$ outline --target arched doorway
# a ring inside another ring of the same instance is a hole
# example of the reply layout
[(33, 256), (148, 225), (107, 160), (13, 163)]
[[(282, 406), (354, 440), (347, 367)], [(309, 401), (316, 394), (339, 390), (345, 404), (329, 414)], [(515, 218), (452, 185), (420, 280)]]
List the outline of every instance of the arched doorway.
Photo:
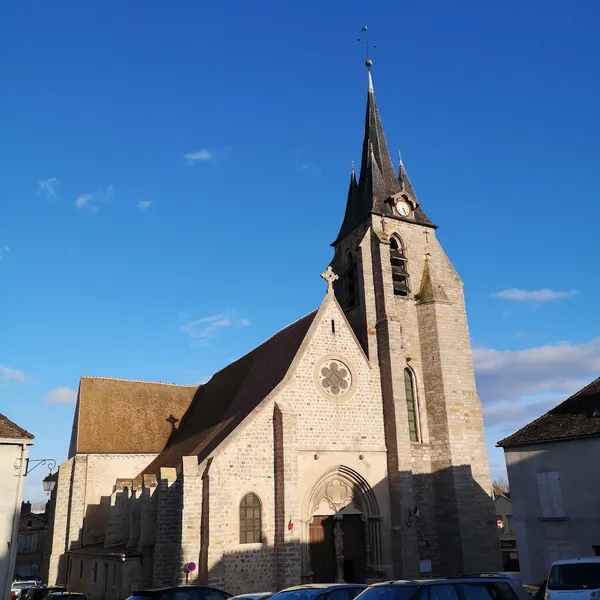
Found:
[(379, 576), (382, 570), (381, 520), (376, 499), (371, 488), (364, 478), (355, 471), (345, 466), (339, 466), (325, 474), (316, 482), (305, 498), (302, 511), (302, 553), (303, 581), (308, 582), (336, 582), (361, 583), (368, 579)]

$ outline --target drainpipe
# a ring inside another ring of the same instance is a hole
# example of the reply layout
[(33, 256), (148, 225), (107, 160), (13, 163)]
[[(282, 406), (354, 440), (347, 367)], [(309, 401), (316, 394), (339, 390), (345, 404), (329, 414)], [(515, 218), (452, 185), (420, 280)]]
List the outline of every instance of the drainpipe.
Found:
[(22, 495), (24, 482), (24, 470), (26, 467), (26, 457), (28, 445), (24, 443), (21, 446), (20, 465), (15, 500), (12, 531), (9, 543), (9, 554), (6, 575), (5, 589), (2, 591), (4, 600), (9, 600), (11, 591), (12, 581), (11, 576), (15, 577), (14, 574), (17, 548), (18, 546), (18, 535), (20, 515), (20, 504), (22, 499)]

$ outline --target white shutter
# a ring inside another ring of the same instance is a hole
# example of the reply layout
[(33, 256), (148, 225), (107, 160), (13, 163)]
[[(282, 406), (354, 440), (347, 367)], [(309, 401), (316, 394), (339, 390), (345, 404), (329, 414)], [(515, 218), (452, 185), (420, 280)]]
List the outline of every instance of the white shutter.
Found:
[(542, 518), (550, 518), (553, 516), (552, 511), (552, 504), (550, 488), (547, 477), (548, 473), (544, 472), (537, 474), (537, 484), (541, 508)]
[(552, 504), (552, 517), (565, 517), (565, 512), (562, 495), (561, 484), (558, 471), (546, 473), (549, 490)]

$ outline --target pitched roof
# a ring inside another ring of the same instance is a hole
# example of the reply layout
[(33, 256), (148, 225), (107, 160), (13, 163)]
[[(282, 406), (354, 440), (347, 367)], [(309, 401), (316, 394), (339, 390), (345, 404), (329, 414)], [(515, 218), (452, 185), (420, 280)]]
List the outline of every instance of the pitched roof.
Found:
[(190, 406), (164, 450), (142, 473), (155, 475), (161, 467), (176, 467), (182, 456), (197, 455), (200, 462), (221, 443), (260, 403), (284, 378), (317, 312), (316, 310), (280, 331), (258, 347), (214, 375), (205, 385), (198, 389)]
[(5, 416), (0, 413), (0, 438), (9, 439), (34, 439), (34, 436), (25, 430), (20, 427)]
[(77, 453), (130, 453), (134, 454), (159, 453), (164, 447), (174, 428), (168, 420), (171, 416), (181, 420), (199, 386), (186, 386), (169, 384), (98, 377), (82, 377), (80, 383), (70, 455)]
[(397, 177), (390, 157), (376, 100), (370, 72), (369, 73), (369, 83), (360, 173), (358, 184), (351, 182), (344, 219), (337, 240), (342, 237), (361, 223), (371, 214), (375, 214), (416, 223), (430, 227), (436, 227), (418, 205), (414, 213), (414, 218), (403, 218), (396, 214), (388, 201), (390, 197), (403, 191), (417, 199), (403, 164), (401, 162)]
[(498, 442), (497, 447), (507, 447), (593, 436), (600, 436), (600, 377), (599, 377), (550, 411), (510, 436)]

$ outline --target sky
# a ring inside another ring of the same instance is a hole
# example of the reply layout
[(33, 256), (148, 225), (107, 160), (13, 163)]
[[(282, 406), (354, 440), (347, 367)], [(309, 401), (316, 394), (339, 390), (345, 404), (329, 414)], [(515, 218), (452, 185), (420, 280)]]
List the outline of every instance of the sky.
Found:
[[(367, 81), (363, 48), (356, 40), (363, 25), (369, 26), (376, 94), (391, 152), (400, 151), (424, 211), (439, 227), (437, 235), (464, 282), (478, 388), (483, 403), (492, 475), (504, 475), (503, 456), (494, 444), (600, 374), (600, 329), (597, 316), (600, 131), (600, 4), (596, 2), (440, 0), (414, 2), (341, 0), (292, 2), (115, 1), (63, 2), (5, 3), (0, 12), (0, 411), (37, 436), (31, 458), (66, 458), (79, 376), (93, 375), (190, 384), (201, 382), (290, 322), (319, 306), (326, 289), (319, 276), (332, 258), (331, 244), (342, 221), (351, 161), (360, 159)], [(26, 497), (40, 499), (44, 465), (27, 477)]]

